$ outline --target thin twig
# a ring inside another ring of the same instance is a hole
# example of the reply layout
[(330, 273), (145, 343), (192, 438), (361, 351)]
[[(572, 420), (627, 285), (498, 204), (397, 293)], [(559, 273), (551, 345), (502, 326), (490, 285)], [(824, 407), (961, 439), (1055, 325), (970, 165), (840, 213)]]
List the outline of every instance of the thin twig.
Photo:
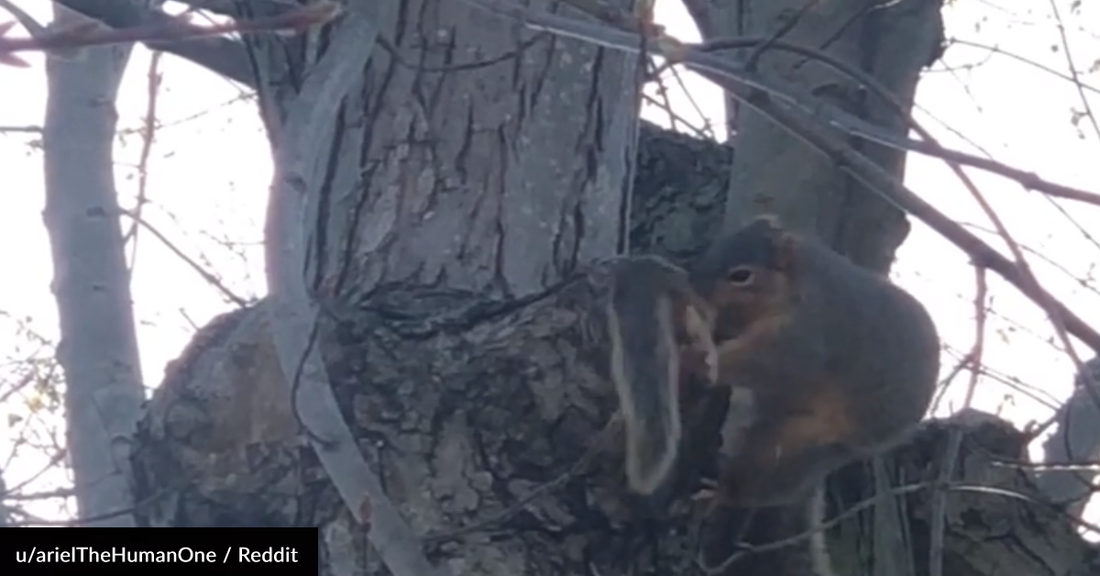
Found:
[(134, 221), (129, 229), (123, 236), (124, 243), (129, 241), (131, 253), (128, 265), (131, 274), (136, 265), (138, 242), (138, 221), (142, 219), (143, 209), (148, 200), (149, 161), (156, 136), (157, 126), (157, 107), (163, 76), (159, 67), (162, 57), (162, 52), (154, 51), (151, 56), (147, 76), (147, 99), (141, 134), (142, 144), (137, 168), (138, 174), (138, 192), (133, 211)]
[(178, 247), (155, 227), (147, 222), (137, 211), (122, 210), (122, 214), (130, 218), (134, 225), (145, 229), (161, 242), (166, 248), (174, 254), (205, 281), (218, 290), (225, 297), (239, 307), (244, 307), (250, 304), (248, 300), (236, 294), (228, 287), (213, 273), (206, 270), (197, 262)]
[(1100, 140), (1100, 126), (1082, 86), (1079, 77), (1065, 30), (1065, 26), (1056, 1), (1050, 0), (1050, 5), (1055, 18), (1060, 39), (1061, 48), (1066, 60), (1068, 69), (1082, 105), (1084, 114), (1088, 119), (1094, 131), (1095, 136)]
[(1066, 81), (1073, 82), (1083, 90), (1091, 92), (1100, 96), (1100, 89), (1086, 83), (1079, 81), (1073, 77), (1021, 55), (1015, 53), (1001, 48), (997, 46), (993, 46), (958, 38), (952, 38), (948, 40), (948, 46), (953, 45), (965, 46), (989, 51), (1016, 60), (1021, 63), (1035, 68), (1041, 71), (1059, 78)]
[(762, 55), (778, 41), (790, 33), (808, 12), (819, 3), (819, 0), (807, 0), (795, 14), (783, 19), (784, 20), (774, 33), (762, 42), (756, 45), (745, 60), (744, 67), (750, 71), (756, 71)]
[(974, 268), (976, 277), (975, 281), (976, 287), (974, 299), (975, 317), (975, 339), (970, 353), (968, 357), (971, 368), (971, 375), (963, 406), (969, 408), (971, 405), (981, 370), (987, 320), (987, 286), (986, 269), (982, 266), (975, 264)]
[(878, 493), (861, 501), (829, 520), (793, 536), (765, 544), (757, 545), (743, 545), (743, 549), (724, 562), (730, 565), (735, 560), (745, 555), (754, 554), (775, 550), (800, 543), (811, 538), (816, 534), (821, 533), (833, 527), (882, 501), (892, 498), (924, 490), (932, 486), (928, 481), (891, 488), (887, 491)]
[(653, 97), (643, 93), (643, 100), (648, 103), (665, 111), (667, 111), (671, 118), (681, 125), (688, 129), (693, 135), (699, 138), (704, 139), (713, 137), (712, 131), (709, 128), (709, 122), (704, 128), (700, 128), (692, 124), (674, 110), (667, 103), (662, 103), (658, 101)]

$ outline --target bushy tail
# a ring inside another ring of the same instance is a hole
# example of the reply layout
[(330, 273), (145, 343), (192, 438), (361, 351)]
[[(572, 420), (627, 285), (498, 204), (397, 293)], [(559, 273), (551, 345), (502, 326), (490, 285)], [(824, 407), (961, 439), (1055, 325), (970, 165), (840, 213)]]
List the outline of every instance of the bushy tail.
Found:
[(681, 435), (681, 425), (678, 401), (679, 352), (675, 334), (671, 297), (652, 282), (620, 282), (614, 287), (609, 324), (612, 347), (611, 369), (624, 418), (626, 442), (626, 472), (630, 489), (639, 494), (651, 494), (663, 484), (675, 463)]

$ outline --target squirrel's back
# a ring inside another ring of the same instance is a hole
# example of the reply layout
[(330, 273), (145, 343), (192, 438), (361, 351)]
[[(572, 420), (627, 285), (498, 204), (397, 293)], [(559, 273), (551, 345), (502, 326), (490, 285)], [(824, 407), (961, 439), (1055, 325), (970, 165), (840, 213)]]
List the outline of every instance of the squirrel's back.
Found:
[(817, 337), (825, 344), (825, 368), (853, 385), (853, 392), (861, 395), (852, 405), (852, 419), (865, 424), (862, 432), (868, 440), (879, 438), (889, 439), (898, 422), (917, 422), (923, 417), (934, 395), (939, 371), (940, 348), (937, 329), (926, 309), (916, 298), (883, 276), (861, 267), (812, 238), (798, 237), (800, 250), (796, 252), (796, 295), (805, 303), (797, 308), (799, 314), (808, 316), (803, 324), (818, 331)]

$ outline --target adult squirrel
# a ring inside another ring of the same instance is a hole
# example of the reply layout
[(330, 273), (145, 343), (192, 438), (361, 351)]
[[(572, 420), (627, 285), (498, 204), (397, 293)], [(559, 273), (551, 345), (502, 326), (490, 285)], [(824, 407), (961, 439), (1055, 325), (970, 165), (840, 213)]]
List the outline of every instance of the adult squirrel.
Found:
[(631, 490), (648, 495), (664, 482), (676, 458), (681, 429), (677, 390), (689, 373), (705, 369), (707, 380), (715, 380), (713, 361), (706, 361), (712, 345), (702, 332), (709, 326), (717, 346), (717, 382), (752, 391), (752, 420), (738, 435), (739, 440), (721, 474), (716, 502), (737, 506), (768, 506), (799, 502), (831, 472), (849, 462), (889, 449), (919, 423), (933, 398), (939, 367), (939, 339), (934, 323), (918, 301), (885, 278), (859, 267), (815, 240), (784, 229), (773, 216), (764, 216), (715, 242), (685, 277), (683, 270), (658, 257), (627, 257), (615, 268), (609, 310), (613, 374), (627, 429), (627, 474)]
[(934, 395), (939, 369), (939, 339), (934, 323), (920, 302), (885, 278), (860, 267), (819, 242), (784, 229), (774, 216), (764, 216), (714, 243), (692, 269), (690, 283), (695, 293), (715, 309), (714, 334), (718, 347), (718, 379), (721, 384), (752, 390), (752, 419), (738, 440), (721, 472), (715, 503), (739, 507), (776, 506), (803, 502), (828, 474), (853, 461), (886, 451), (904, 439), (924, 416)]
[(649, 495), (662, 486), (675, 463), (682, 432), (679, 397), (681, 387), (687, 377), (697, 374), (712, 383), (716, 380), (716, 347), (711, 337), (715, 311), (691, 289), (687, 272), (661, 257), (648, 255), (626, 257), (613, 264), (608, 310), (608, 330), (612, 345), (611, 370), (624, 420), (626, 441), (626, 472), (629, 486), (634, 492)]

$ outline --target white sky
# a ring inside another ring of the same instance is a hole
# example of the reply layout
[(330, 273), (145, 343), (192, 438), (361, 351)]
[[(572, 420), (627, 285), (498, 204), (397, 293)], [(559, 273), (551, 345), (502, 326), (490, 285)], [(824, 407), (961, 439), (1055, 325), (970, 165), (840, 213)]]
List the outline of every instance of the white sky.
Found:
[[(261, 229), (272, 164), (255, 108), (238, 86), (168, 54), (161, 64), (164, 80), (159, 101), (159, 129), (149, 162), (147, 221), (242, 297), (263, 295)], [(1071, 123), (1071, 110), (1083, 108), (1074, 86), (1038, 69), (984, 51), (956, 46), (921, 81), (917, 101), (928, 112), (916, 115), (946, 146), (981, 154), (942, 126), (941, 121), (989, 151), (996, 159), (1060, 183), (1100, 191), (1100, 143), (1086, 120), (1077, 130)], [(0, 212), (0, 236), (11, 249), (0, 251), (0, 267), (12, 280), (0, 283), (0, 333), (16, 335), (16, 319), (27, 321), (37, 334), (57, 342), (56, 305), (49, 288), (52, 275), (49, 246), (41, 218), (44, 202), (42, 166), (36, 135), (0, 131), (0, 151), (7, 183)], [(233, 306), (150, 234), (140, 230), (133, 285), (143, 372), (148, 386), (159, 384), (165, 363), (177, 356), (198, 326)], [(1100, 298), (1095, 290), (1100, 243), (1086, 239), (1046, 198), (1001, 179), (970, 171), (1018, 241), (1057, 262), (1064, 272), (1032, 256), (1029, 261), (1046, 286), (1088, 321), (1100, 328)], [(994, 312), (988, 320), (984, 362), (996, 371), (1018, 380), (1045, 403), (1062, 401), (1071, 389), (1073, 367), (1062, 352), (1052, 348), (1053, 332), (1040, 311), (990, 273), (988, 286)], [(929, 306), (946, 344), (957, 352), (944, 359), (945, 373), (974, 342), (974, 275), (964, 255), (917, 222), (899, 254), (895, 277)], [(1064, 73), (1068, 70), (1048, 2), (1019, 13), (1017, 1), (955, 1), (945, 12), (948, 37), (999, 47)], [(151, 53), (139, 46), (134, 52), (119, 102), (121, 136), (116, 149), (116, 182), (126, 208), (134, 206), (141, 139), (138, 132), (147, 103), (147, 74)], [(955, 219), (987, 229), (992, 228), (963, 187), (943, 163), (910, 154), (906, 181), (909, 187)], [(0, 128), (41, 125), (46, 97), (43, 61), (31, 54), (32, 69), (0, 68), (0, 85), (5, 86)], [(1050, 416), (1044, 404), (992, 379), (982, 379), (975, 401), (976, 407), (999, 413), (1021, 425)], [(1058, 0), (1077, 69), (1085, 70), (1100, 57), (1100, 28), (1081, 30), (1084, 21), (1100, 22), (1100, 8), (1087, 2), (1080, 15), (1071, 15), (1068, 0)], [(32, 426), (12, 425), (0, 418), (0, 463), (5, 461), (15, 439), (22, 436), (45, 442), (54, 419)], [(683, 8), (671, 0), (658, 1), (658, 18), (683, 40), (699, 40)], [(687, 74), (688, 89), (715, 126), (723, 124), (718, 90)], [(15, 466), (5, 467), (9, 487), (36, 473), (44, 458), (33, 450), (21, 448)], [(1100, 208), (1064, 201), (1061, 205), (1083, 229), (1100, 237)], [(9, 379), (14, 365), (34, 349), (14, 337), (1, 346), (0, 378)], [(940, 412), (959, 408), (969, 377), (957, 378)], [(670, 84), (679, 114), (699, 127), (701, 119)], [(17, 1), (41, 21), (49, 20), (49, 3)], [(27, 396), (0, 408), (0, 414), (26, 414)], [(32, 485), (34, 490), (46, 489), (64, 480), (54, 473)], [(1083, 76), (1083, 82), (1100, 86), (1097, 72)], [(1100, 98), (1086, 93), (1100, 114)], [(1077, 342), (1083, 359), (1092, 355)], [(660, 111), (646, 116), (661, 123)]]

